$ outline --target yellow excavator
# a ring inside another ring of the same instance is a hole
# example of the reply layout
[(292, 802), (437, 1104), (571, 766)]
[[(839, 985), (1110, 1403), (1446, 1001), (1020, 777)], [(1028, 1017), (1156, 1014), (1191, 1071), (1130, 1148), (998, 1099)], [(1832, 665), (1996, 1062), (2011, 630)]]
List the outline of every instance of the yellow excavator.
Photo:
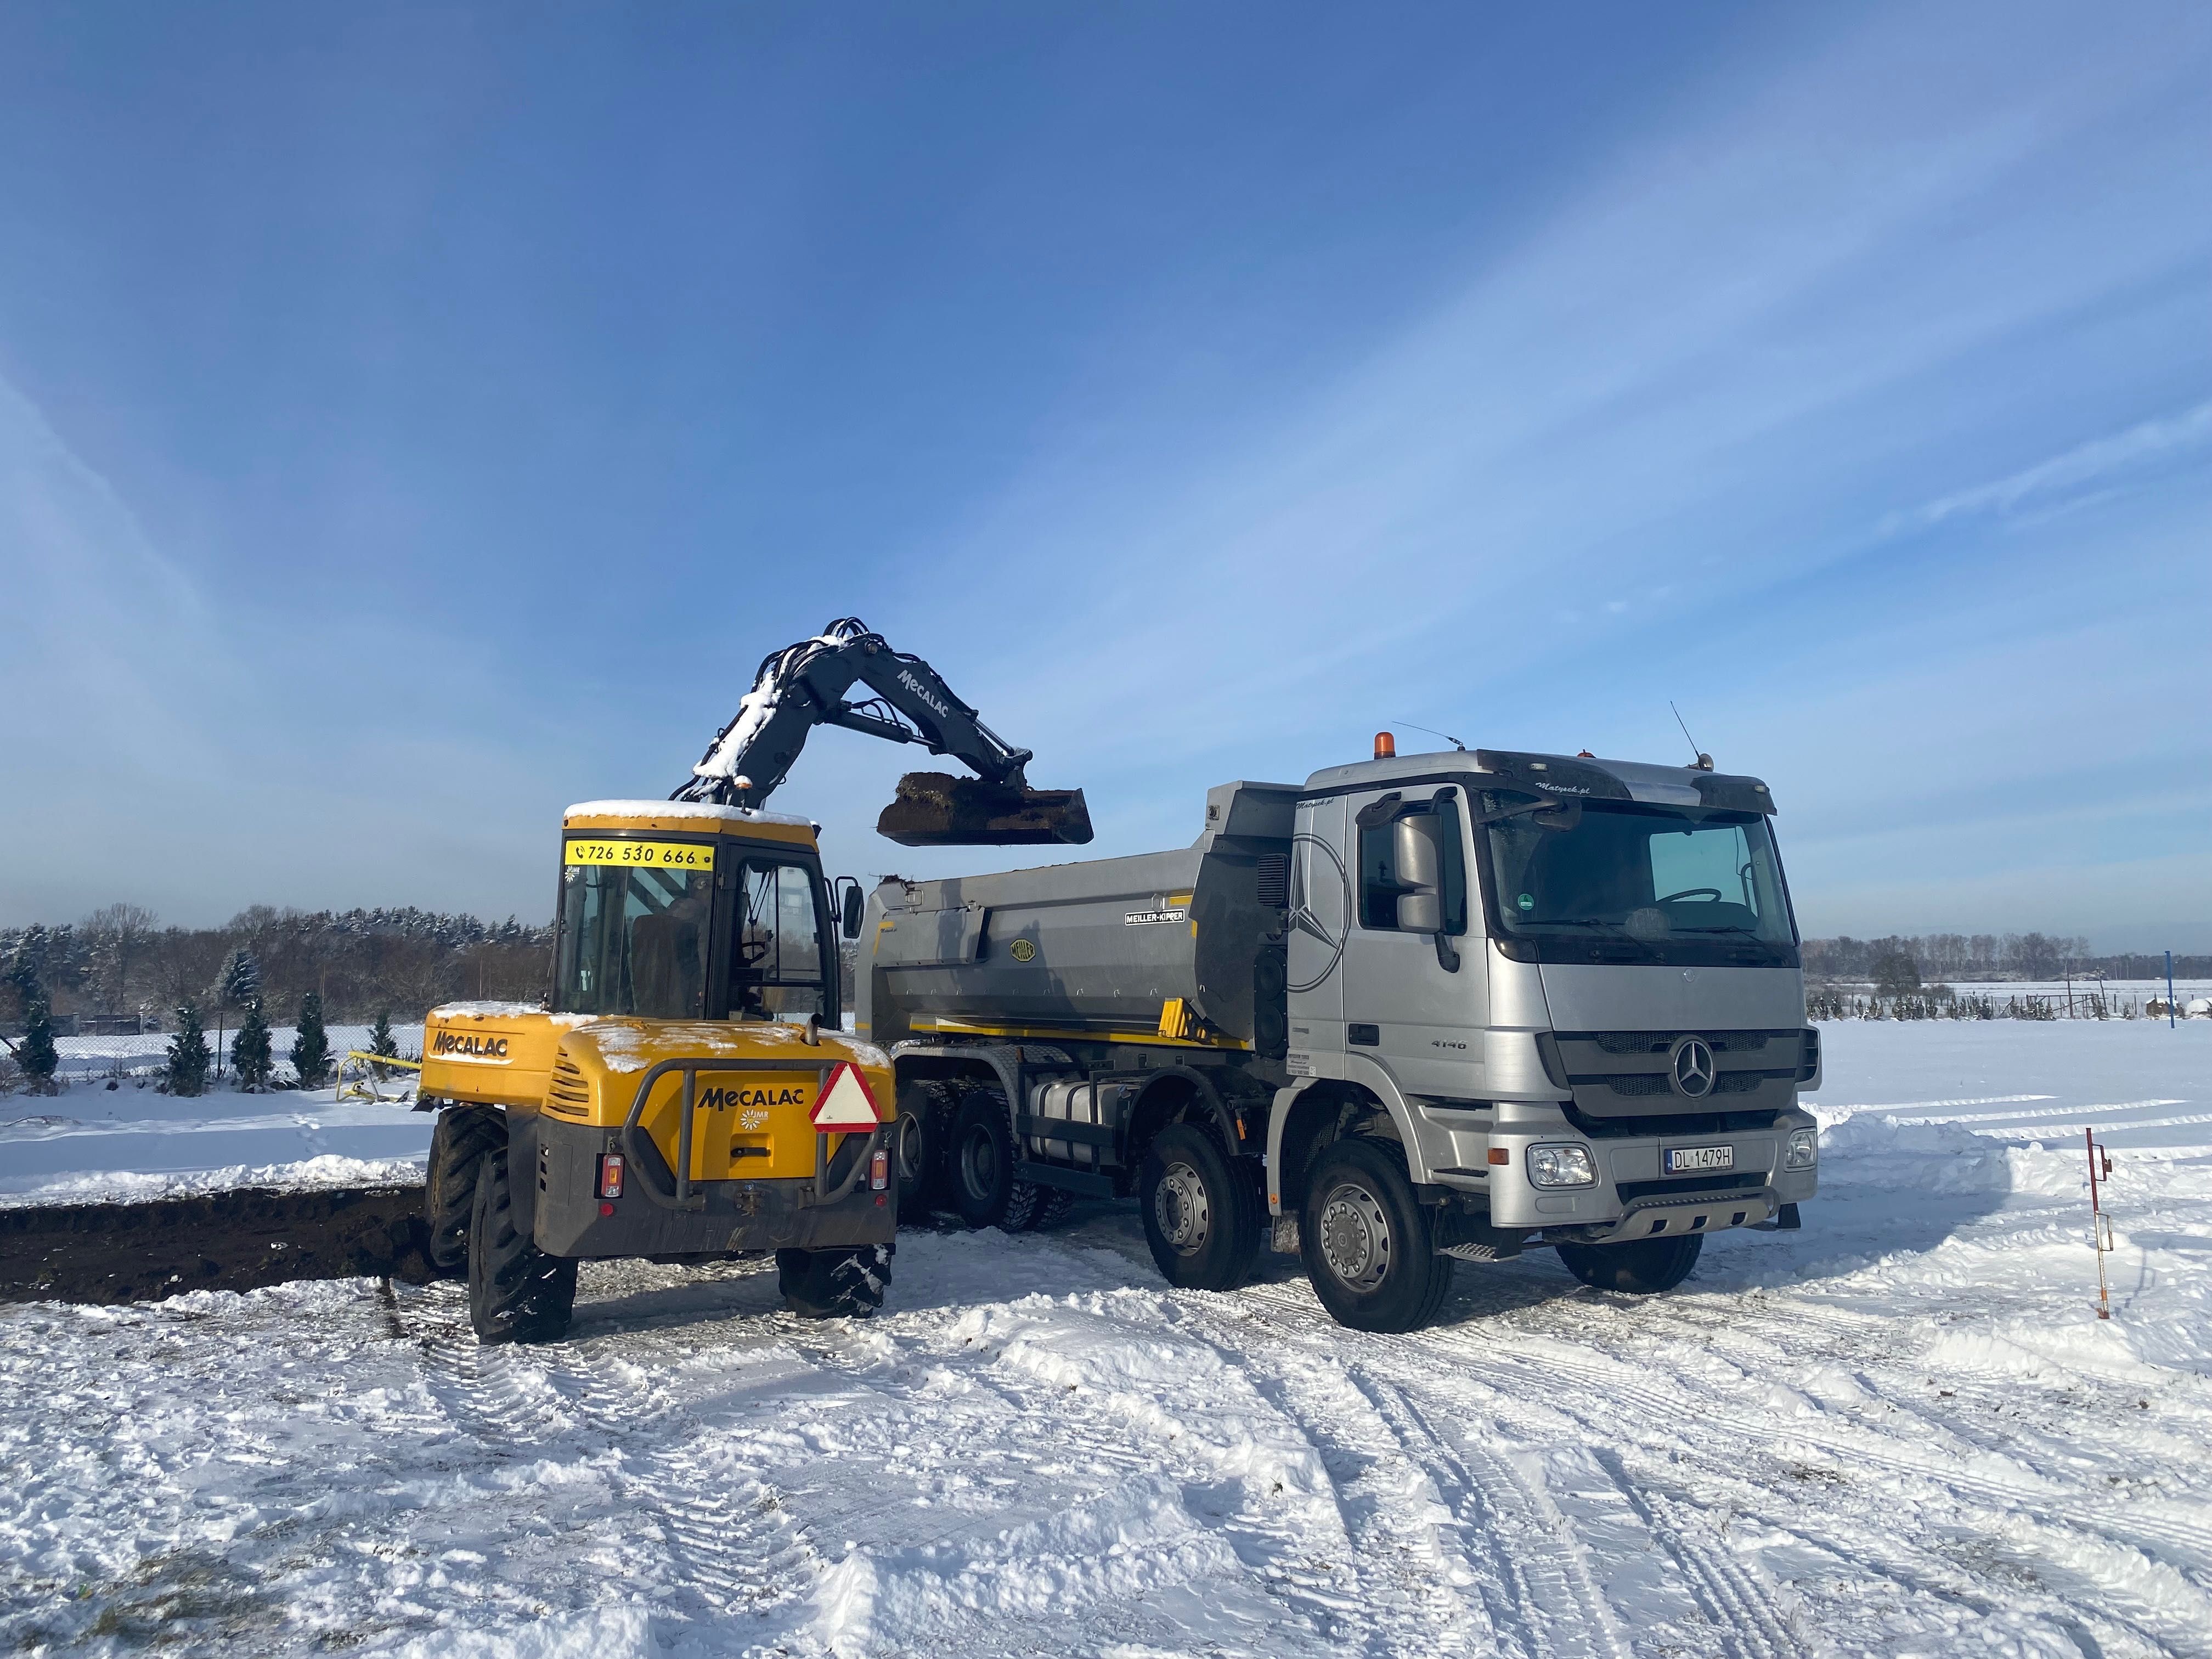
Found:
[(1030, 790), (1024, 772), (1030, 753), (1006, 745), (921, 659), (897, 652), (854, 617), (764, 659), (753, 688), (684, 784), (669, 799), (584, 802), (563, 814), (552, 988), (542, 1006), (455, 1002), (428, 1014), (418, 1105), (436, 1111), (425, 1200), (433, 1261), (467, 1278), (471, 1323), (483, 1342), (557, 1340), (568, 1329), (580, 1261), (623, 1258), (697, 1263), (774, 1250), (786, 1305), (803, 1316), (865, 1316), (880, 1307), (890, 1279), (902, 1175), (890, 1059), (842, 1030), (838, 939), (857, 936), (864, 895), (853, 878), (824, 880), (814, 824), (763, 809), (816, 725), (837, 725), (956, 757), (977, 775), (908, 774), (878, 830), (903, 845), (1083, 843), (1091, 832), (1081, 792)]

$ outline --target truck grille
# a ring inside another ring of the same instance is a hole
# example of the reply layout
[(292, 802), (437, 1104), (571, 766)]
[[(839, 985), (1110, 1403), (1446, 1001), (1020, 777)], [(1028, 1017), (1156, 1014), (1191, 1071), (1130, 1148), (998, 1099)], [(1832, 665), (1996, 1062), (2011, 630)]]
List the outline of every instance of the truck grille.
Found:
[(591, 1105), (591, 1091), (589, 1084), (574, 1061), (564, 1054), (557, 1058), (548, 1086), (547, 1109), (559, 1115), (580, 1118), (588, 1116)]
[(1740, 1110), (1751, 1105), (1778, 1111), (1790, 1103), (1788, 1085), (1799, 1078), (1804, 1041), (1801, 1030), (1681, 1032), (1680, 1030), (1557, 1033), (1558, 1053), (1578, 1109), (1591, 1115), (1628, 1115), (1648, 1120), (1664, 1099), (1683, 1109), (1692, 1104), (1674, 1093), (1668, 1072), (1668, 1054), (1684, 1036), (1700, 1035), (1714, 1051), (1718, 1072), (1708, 1097), (1734, 1097)]

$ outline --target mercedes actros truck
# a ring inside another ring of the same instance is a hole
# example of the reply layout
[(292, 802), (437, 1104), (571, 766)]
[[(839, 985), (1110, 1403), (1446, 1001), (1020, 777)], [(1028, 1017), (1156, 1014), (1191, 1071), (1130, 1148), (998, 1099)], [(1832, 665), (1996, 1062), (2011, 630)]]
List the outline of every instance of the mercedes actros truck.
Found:
[(1493, 1261), (1549, 1246), (1585, 1284), (1629, 1293), (1668, 1291), (1689, 1274), (1708, 1236), (1730, 1228), (1793, 1228), (1817, 1187), (1817, 1128), (1799, 1098), (1820, 1083), (1820, 1039), (1806, 1020), (1797, 937), (1763, 781), (1712, 769), (1478, 749), (1399, 756), (1385, 732), (1371, 761), (1319, 770), (1301, 785), (1231, 781), (1210, 791), (1199, 838), (1180, 850), (940, 880), (884, 879), (870, 896), (858, 939), (857, 1036), (890, 1053), (898, 1091), (893, 1155), (905, 1206), (949, 1203), (973, 1224), (1017, 1228), (1054, 1218), (1083, 1197), (1135, 1197), (1153, 1258), (1173, 1285), (1224, 1291), (1245, 1280), (1267, 1247), (1298, 1255), (1322, 1304), (1349, 1327), (1403, 1331), (1435, 1316), (1458, 1261)]

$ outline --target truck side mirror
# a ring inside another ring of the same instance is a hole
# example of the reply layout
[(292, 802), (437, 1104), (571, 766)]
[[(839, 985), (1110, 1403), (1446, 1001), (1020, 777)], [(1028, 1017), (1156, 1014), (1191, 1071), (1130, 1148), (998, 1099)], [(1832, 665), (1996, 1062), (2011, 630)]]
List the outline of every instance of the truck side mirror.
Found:
[(860, 936), (864, 915), (865, 896), (857, 880), (850, 877), (840, 877), (836, 884), (841, 895), (841, 932), (844, 939), (854, 940)]
[(1399, 817), (1393, 824), (1393, 854), (1398, 885), (1409, 890), (1400, 900), (1400, 927), (1409, 931), (1439, 932), (1441, 921), (1427, 926), (1413, 925), (1406, 920), (1406, 899), (1426, 896), (1436, 901), (1434, 907), (1440, 919), (1442, 852), (1438, 837), (1438, 821), (1432, 813), (1422, 813)]
[(1441, 896), (1434, 892), (1401, 894), (1396, 902), (1396, 926), (1402, 932), (1433, 934), (1441, 934), (1443, 929)]

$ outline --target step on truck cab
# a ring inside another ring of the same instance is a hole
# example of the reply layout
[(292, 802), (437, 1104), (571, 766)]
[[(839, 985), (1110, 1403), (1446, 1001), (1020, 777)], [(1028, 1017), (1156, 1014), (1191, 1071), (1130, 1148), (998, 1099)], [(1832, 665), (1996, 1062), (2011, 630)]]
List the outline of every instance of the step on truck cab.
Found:
[(951, 1204), (973, 1224), (1036, 1225), (1085, 1196), (1135, 1196), (1153, 1257), (1173, 1284), (1226, 1290), (1250, 1274), (1263, 1247), (1297, 1253), (1332, 1315), (1361, 1329), (1408, 1329), (1434, 1316), (1457, 1261), (1493, 1261), (1549, 1245), (1584, 1283), (1626, 1292), (1666, 1291), (1689, 1273), (1707, 1235), (1737, 1227), (1793, 1227), (1817, 1184), (1817, 1133), (1798, 1097), (1820, 1082), (1819, 1037), (1806, 1023), (1797, 939), (1763, 781), (1710, 769), (1485, 750), (1395, 757), (1383, 733), (1376, 760), (1318, 771), (1303, 785), (1232, 782), (1211, 791), (1198, 841), (1175, 851), (937, 881), (884, 880), (869, 898), (860, 944), (857, 1030), (890, 1052), (897, 1085), (896, 1167), (908, 1202)]
[[(566, 1332), (580, 1261), (633, 1257), (696, 1262), (775, 1250), (787, 1304), (802, 1315), (866, 1314), (881, 1304), (894, 1242), (888, 1117), (894, 1082), (884, 1053), (839, 1030), (838, 930), (808, 821), (736, 806), (682, 801), (598, 801), (569, 807), (563, 818), (552, 989), (545, 1006), (457, 1002), (430, 1011), (426, 1024), (420, 1103), (438, 1112), (425, 1194), (434, 1261), (468, 1277), (472, 1322), (483, 1340), (550, 1340)], [(858, 884), (841, 884), (852, 927), (861, 909)]]

